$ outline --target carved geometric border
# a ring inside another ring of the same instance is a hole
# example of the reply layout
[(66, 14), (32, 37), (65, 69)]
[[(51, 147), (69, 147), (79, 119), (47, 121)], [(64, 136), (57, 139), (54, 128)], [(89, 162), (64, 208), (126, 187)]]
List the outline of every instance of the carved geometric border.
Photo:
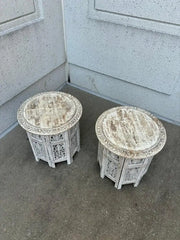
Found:
[[(50, 92), (44, 92), (37, 94), (23, 102), (19, 108), (17, 112), (17, 117), (18, 121), (22, 128), (23, 128), (28, 132), (39, 135), (54, 135), (65, 132), (66, 131), (73, 127), (80, 119), (82, 115), (82, 106), (79, 100), (73, 96), (69, 94), (62, 92), (52, 91), (48, 91)], [(51, 94), (59, 94), (61, 97), (66, 96), (71, 102), (75, 104), (76, 110), (74, 116), (67, 122), (58, 127), (57, 127), (51, 128), (53, 127), (45, 128), (41, 128), (37, 126), (32, 125), (25, 117), (24, 115), (24, 111), (27, 104), (31, 102), (33, 99), (43, 95), (48, 95)]]
[(25, 15), (26, 16), (19, 17), (15, 19), (5, 22), (1, 24), (0, 25), (0, 36), (2, 36), (14, 31), (21, 29), (27, 26), (40, 21), (44, 19), (42, 3), (42, 0), (33, 0), (34, 2), (35, 10), (33, 13)]
[[(121, 106), (123, 107), (118, 107), (112, 108), (102, 113), (98, 118), (96, 122), (95, 127), (96, 135), (101, 144), (107, 149), (113, 153), (117, 155), (125, 158), (129, 158), (140, 159), (150, 157), (155, 155), (159, 152), (161, 151), (165, 144), (167, 139), (167, 136), (166, 131), (162, 123), (153, 115), (149, 112), (145, 110), (136, 107), (128, 106)], [(146, 149), (140, 151), (134, 150), (129, 150), (116, 145), (111, 142), (109, 138), (106, 137), (104, 133), (103, 124), (104, 120), (107, 116), (109, 114), (116, 110), (117, 109), (129, 109), (139, 111), (149, 116), (156, 124), (159, 130), (159, 136), (157, 142), (152, 146)]]
[(132, 16), (119, 13), (115, 13), (101, 10), (95, 8), (95, 1), (97, 0), (89, 0), (89, 4), (88, 15), (89, 18), (101, 21), (109, 22), (122, 25), (143, 29), (151, 31), (169, 34), (171, 35), (180, 36), (180, 26), (179, 24), (169, 23), (158, 21), (153, 19), (149, 19), (143, 18), (136, 16)]

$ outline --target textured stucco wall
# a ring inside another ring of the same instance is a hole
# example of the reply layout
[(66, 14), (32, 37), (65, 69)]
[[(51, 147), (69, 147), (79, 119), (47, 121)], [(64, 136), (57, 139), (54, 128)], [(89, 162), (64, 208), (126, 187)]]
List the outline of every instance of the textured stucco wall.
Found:
[[(85, 1), (81, 0), (76, 1), (68, 0), (65, 3), (65, 17), (68, 61), (70, 64), (70, 70), (71, 82), (77, 85), (109, 97), (125, 104), (134, 105), (144, 108), (174, 122), (180, 122), (180, 92), (179, 88), (180, 72), (179, 63), (180, 65), (180, 39), (178, 35), (180, 28), (176, 23), (178, 19), (176, 15), (173, 16), (173, 9), (168, 10), (169, 16), (161, 14), (159, 20), (158, 12), (156, 12), (156, 16), (152, 15), (152, 20), (150, 10), (147, 16), (141, 16), (137, 19), (119, 14), (121, 8), (114, 7), (108, 12), (108, 1), (100, 1), (96, 0), (97, 7), (105, 8), (105, 12), (92, 9), (94, 0)], [(141, 2), (141, 9), (147, 6), (142, 4), (148, 1), (138, 1), (137, 4)], [(159, 0), (158, 4), (165, 6), (163, 0)], [(167, 19), (172, 21), (172, 17), (175, 20), (171, 23), (166, 23)], [(110, 11), (118, 10), (115, 14)], [(151, 20), (145, 19), (148, 16)], [(117, 3), (119, 1), (112, 1)]]
[[(4, 32), (3, 24), (0, 24), (0, 35), (5, 34), (0, 37), (0, 124), (0, 134), (4, 131), (16, 121), (16, 111), (19, 104), (28, 97), (33, 95), (35, 93), (48, 90), (54, 90), (61, 86), (66, 81), (65, 66), (66, 59), (64, 41), (63, 16), (61, 0), (54, 0), (52, 5), (52, 0), (37, 0), (33, 3), (42, 3), (41, 7), (43, 12), (43, 19), (41, 19), (36, 22), (36, 15), (33, 21), (33, 15), (28, 23), (24, 17), (9, 21), (13, 27), (12, 29), (8, 29)], [(23, 8), (20, 10), (28, 11), (29, 4), (24, 4), (19, 8)], [(7, 17), (11, 18), (11, 14), (7, 13)], [(23, 23), (29, 26), (22, 26)], [(30, 5), (30, 11), (33, 6)], [(6, 4), (11, 3), (9, 0)], [(4, 34), (4, 33), (9, 32), (11, 33)]]
[(7, 132), (10, 127), (14, 125), (17, 121), (17, 111), (20, 105), (28, 98), (40, 92), (55, 90), (59, 90), (64, 84), (64, 80), (66, 79), (66, 64), (63, 64), (45, 76), (41, 79), (37, 81), (33, 84), (4, 104), (0, 106), (0, 138)]

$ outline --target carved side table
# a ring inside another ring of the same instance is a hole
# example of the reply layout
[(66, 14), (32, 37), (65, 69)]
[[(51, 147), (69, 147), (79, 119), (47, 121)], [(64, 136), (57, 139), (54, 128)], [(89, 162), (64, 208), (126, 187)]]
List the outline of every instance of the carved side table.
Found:
[(79, 120), (82, 114), (82, 107), (80, 102), (74, 97), (68, 94), (61, 92), (45, 92), (36, 95), (30, 98), (23, 103), (20, 107), (17, 114), (17, 118), (19, 123), (26, 131), (34, 154), (36, 161), (42, 160), (47, 161), (50, 167), (55, 168), (55, 163), (67, 161), (67, 165), (68, 164), (72, 163), (75, 152), (80, 150)]
[(98, 119), (96, 123), (96, 133), (99, 141), (98, 154), (98, 160), (101, 168), (100, 175), (103, 179), (106, 176), (115, 182), (115, 186), (117, 189), (121, 189), (122, 185), (127, 184), (134, 183), (134, 187), (138, 186), (141, 179), (147, 171), (153, 157), (155, 155), (162, 149), (166, 141), (166, 131), (162, 124), (158, 119), (148, 112), (138, 108), (126, 106), (122, 107), (116, 107), (104, 112)]

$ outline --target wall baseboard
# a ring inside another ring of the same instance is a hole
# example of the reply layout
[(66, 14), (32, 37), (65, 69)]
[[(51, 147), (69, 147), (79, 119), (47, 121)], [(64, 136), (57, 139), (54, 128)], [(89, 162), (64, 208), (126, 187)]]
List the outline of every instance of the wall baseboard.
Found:
[[(96, 97), (100, 97), (104, 99), (115, 103), (121, 105), (127, 105), (127, 103), (115, 100), (114, 99), (103, 95), (92, 91), (86, 88), (81, 87), (78, 85), (74, 84), (70, 82), (67, 82), (67, 86), (68, 85), (81, 90), (93, 95), (98, 96)], [(157, 114), (158, 113), (151, 112), (153, 115), (162, 120), (175, 125), (180, 126), (180, 122), (174, 121), (172, 120)]]
[[(68, 82), (63, 83), (58, 89), (55, 90), (57, 91), (61, 90), (65, 85), (68, 85), (83, 91), (96, 96), (104, 99), (115, 103), (121, 105), (127, 105), (126, 103), (119, 101), (117, 101), (109, 97), (105, 96), (101, 94), (96, 93), (90, 90), (79, 86), (75, 84)], [(9, 133), (16, 127), (18, 126), (18, 122), (17, 121), (13, 123), (13, 124), (0, 134), (0, 139), (1, 139)], [(175, 125), (180, 126), (180, 123), (175, 121), (173, 121), (169, 119), (152, 112), (152, 114), (156, 116), (158, 118), (162, 120)]]

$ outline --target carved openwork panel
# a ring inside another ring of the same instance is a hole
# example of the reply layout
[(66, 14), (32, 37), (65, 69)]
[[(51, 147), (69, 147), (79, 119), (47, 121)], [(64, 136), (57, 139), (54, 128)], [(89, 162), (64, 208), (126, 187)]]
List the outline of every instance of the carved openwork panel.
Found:
[(42, 138), (43, 139), (41, 135), (31, 134), (32, 139), (36, 139), (34, 140), (42, 142)]
[(99, 164), (101, 168), (101, 175), (102, 177), (106, 176), (115, 182), (115, 187), (119, 189), (121, 189), (121, 188), (123, 184), (127, 184), (134, 183), (134, 187), (138, 185), (143, 176), (147, 171), (153, 157), (141, 159), (134, 159), (124, 158), (113, 153), (104, 147), (103, 146), (103, 145), (99, 143), (98, 148), (98, 158)]
[(161, 122), (155, 117), (147, 111), (137, 108), (129, 106), (125, 106), (121, 107), (116, 107), (108, 110), (101, 114), (96, 122), (95, 130), (99, 141), (98, 159), (101, 169), (101, 177), (107, 176), (108, 177), (115, 182), (115, 187), (119, 189), (124, 184), (134, 183), (135, 188), (138, 185), (141, 179), (146, 172), (154, 155), (161, 151), (166, 141), (166, 132)]
[(114, 181), (116, 181), (117, 174), (119, 165), (118, 163), (110, 159), (107, 159), (107, 162), (105, 175), (112, 179)]
[(110, 158), (114, 160), (114, 161), (118, 161), (119, 163), (119, 156), (109, 151), (107, 151), (108, 158)]
[(45, 148), (43, 143), (38, 141), (39, 139), (37, 141), (33, 139), (32, 140), (32, 146), (37, 157), (38, 158), (44, 160), (46, 159), (46, 155)]
[(78, 124), (77, 124), (69, 130), (70, 132), (70, 136), (72, 136), (77, 132)]
[(66, 151), (65, 144), (63, 143), (58, 143), (60, 144), (52, 145), (52, 151), (55, 162), (66, 159)]
[(64, 133), (59, 134), (50, 136), (51, 143), (52, 142), (61, 141), (64, 141)]
[(40, 93), (26, 100), (20, 107), (17, 114), (18, 121), (22, 127), (26, 130), (36, 161), (43, 160), (48, 161), (49, 166), (55, 168), (55, 163), (65, 161), (69, 164), (72, 163), (75, 152), (80, 150), (79, 120), (82, 114), (82, 107), (80, 102), (74, 97), (72, 95), (61, 92), (57, 92), (48, 92)]
[(128, 162), (129, 167), (130, 166), (139, 165), (143, 165), (145, 161), (145, 159), (129, 159)]
[(70, 140), (71, 148), (71, 156), (73, 156), (77, 149), (78, 142), (77, 139), (77, 128), (75, 128), (76, 132), (71, 136), (71, 142)]
[(125, 171), (125, 175), (123, 181), (123, 183), (129, 183), (133, 182), (132, 183), (136, 181), (138, 178), (141, 172), (141, 168), (140, 167), (137, 167), (133, 168), (127, 168)]
[(79, 130), (79, 126), (78, 124), (73, 127), (67, 131), (56, 135), (44, 136), (46, 135), (38, 135), (31, 133), (28, 132), (28, 136), (33, 152), (35, 156), (36, 161), (43, 160), (47, 162), (48, 162), (50, 167), (55, 167), (55, 163), (66, 161), (70, 164), (72, 162), (72, 158), (76, 151), (79, 151), (80, 147)]

